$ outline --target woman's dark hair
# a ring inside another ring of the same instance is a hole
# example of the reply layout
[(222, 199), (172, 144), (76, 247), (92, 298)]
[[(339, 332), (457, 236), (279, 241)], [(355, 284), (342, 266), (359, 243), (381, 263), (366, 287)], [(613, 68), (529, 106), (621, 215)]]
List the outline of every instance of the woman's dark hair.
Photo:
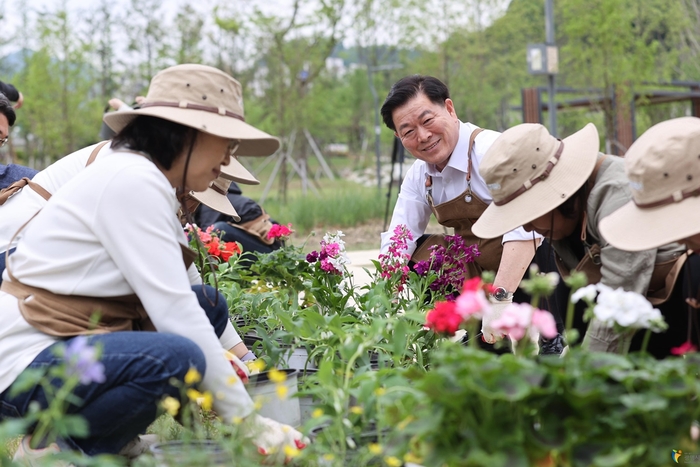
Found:
[(190, 152), (194, 144), (198, 131), (190, 127), (156, 117), (138, 115), (114, 137), (112, 144), (112, 148), (126, 147), (149, 154), (156, 162), (166, 170), (170, 169), (174, 161), (189, 148)]
[(443, 106), (445, 105), (445, 101), (450, 97), (448, 88), (444, 83), (435, 77), (420, 75), (411, 75), (400, 80), (393, 85), (381, 108), (381, 115), (386, 126), (392, 130), (396, 131), (392, 115), (393, 111), (407, 102), (421, 92), (425, 94), (431, 102)]
[(563, 203), (556, 208), (562, 216), (568, 219), (573, 219), (579, 216), (583, 208), (586, 209), (587, 195), (587, 183), (584, 183), (574, 194)]
[(12, 127), (16, 120), (16, 114), (14, 109), (8, 98), (2, 93), (0, 93), (0, 113), (4, 115), (7, 118), (9, 126)]

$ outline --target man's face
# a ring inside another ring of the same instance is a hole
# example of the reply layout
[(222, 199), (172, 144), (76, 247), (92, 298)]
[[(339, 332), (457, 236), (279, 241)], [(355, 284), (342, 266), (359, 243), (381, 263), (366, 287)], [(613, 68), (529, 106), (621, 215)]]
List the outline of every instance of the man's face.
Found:
[(9, 123), (6, 116), (4, 114), (0, 113), (0, 140), (3, 140), (9, 136)]
[(393, 122), (396, 129), (395, 135), (400, 138), (404, 146), (413, 156), (430, 164), (435, 164), (438, 170), (442, 170), (446, 166), (459, 138), (459, 121), (454, 110), (452, 99), (446, 99), (444, 106), (432, 102), (422, 91), (403, 105), (395, 109), (392, 113)]

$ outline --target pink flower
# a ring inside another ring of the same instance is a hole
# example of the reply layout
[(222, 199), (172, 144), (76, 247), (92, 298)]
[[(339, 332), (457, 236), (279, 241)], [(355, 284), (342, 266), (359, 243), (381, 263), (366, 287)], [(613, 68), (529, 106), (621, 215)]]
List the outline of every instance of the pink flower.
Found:
[(444, 333), (450, 335), (454, 335), (462, 322), (462, 316), (457, 312), (455, 302), (437, 302), (433, 310), (429, 311), (426, 317), (426, 327), (440, 333)]
[(205, 245), (212, 241), (212, 236), (208, 233), (201, 230), (198, 230), (198, 234), (200, 239)]
[(268, 232), (267, 237), (269, 239), (275, 239), (280, 238), (285, 239), (289, 237), (293, 231), (292, 229), (292, 225), (291, 223), (286, 226), (279, 224), (274, 224)]
[(681, 345), (677, 347), (675, 347), (670, 350), (671, 354), (676, 355), (683, 355), (687, 353), (697, 352), (697, 347), (690, 342), (691, 341), (687, 341)]
[(532, 308), (529, 304), (512, 303), (505, 308), (499, 318), (491, 322), (491, 326), (494, 330), (501, 331), (509, 336), (513, 340), (521, 340), (525, 335), (531, 322)]
[(456, 309), (457, 313), (466, 320), (471, 318), (480, 319), (483, 317), (483, 313), (491, 307), (482, 289), (477, 291), (464, 291), (455, 299)]
[(558, 333), (556, 323), (551, 313), (542, 310), (534, 309), (532, 315), (531, 326), (547, 339), (553, 339)]

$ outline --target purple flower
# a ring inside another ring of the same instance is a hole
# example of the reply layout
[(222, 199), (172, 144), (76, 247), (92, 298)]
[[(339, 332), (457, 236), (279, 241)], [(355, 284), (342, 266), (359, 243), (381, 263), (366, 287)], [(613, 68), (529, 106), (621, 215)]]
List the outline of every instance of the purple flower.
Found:
[(74, 376), (78, 376), (81, 384), (89, 384), (93, 382), (100, 383), (105, 382), (104, 365), (98, 361), (97, 352), (95, 347), (89, 345), (86, 337), (81, 335), (70, 340), (64, 352), (64, 359), (66, 363), (66, 373), (68, 377)]
[(421, 276), (423, 276), (427, 274), (427, 273), (430, 269), (430, 265), (428, 261), (425, 260), (417, 262), (414, 266), (414, 269), (417, 274)]
[(307, 254), (306, 258), (307, 262), (311, 263), (315, 263), (319, 258), (319, 255), (317, 251), (312, 251), (311, 253)]

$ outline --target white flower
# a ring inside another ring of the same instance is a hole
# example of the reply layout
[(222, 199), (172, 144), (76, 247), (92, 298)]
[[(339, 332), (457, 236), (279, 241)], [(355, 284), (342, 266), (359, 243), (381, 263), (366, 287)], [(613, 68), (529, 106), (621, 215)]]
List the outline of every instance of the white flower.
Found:
[(617, 325), (626, 328), (651, 328), (654, 330), (663, 328), (663, 318), (659, 310), (654, 308), (651, 304), (645, 297), (638, 293), (625, 291), (620, 288), (614, 290), (605, 286), (596, 286), (600, 293), (593, 311), (596, 318), (609, 326)]
[(560, 278), (559, 274), (556, 272), (551, 272), (544, 275), (544, 276), (548, 281), (553, 288), (557, 286), (559, 282)]
[(573, 293), (571, 297), (571, 303), (578, 303), (582, 298), (588, 301), (594, 301), (598, 292), (595, 283), (587, 286), (580, 288)]

